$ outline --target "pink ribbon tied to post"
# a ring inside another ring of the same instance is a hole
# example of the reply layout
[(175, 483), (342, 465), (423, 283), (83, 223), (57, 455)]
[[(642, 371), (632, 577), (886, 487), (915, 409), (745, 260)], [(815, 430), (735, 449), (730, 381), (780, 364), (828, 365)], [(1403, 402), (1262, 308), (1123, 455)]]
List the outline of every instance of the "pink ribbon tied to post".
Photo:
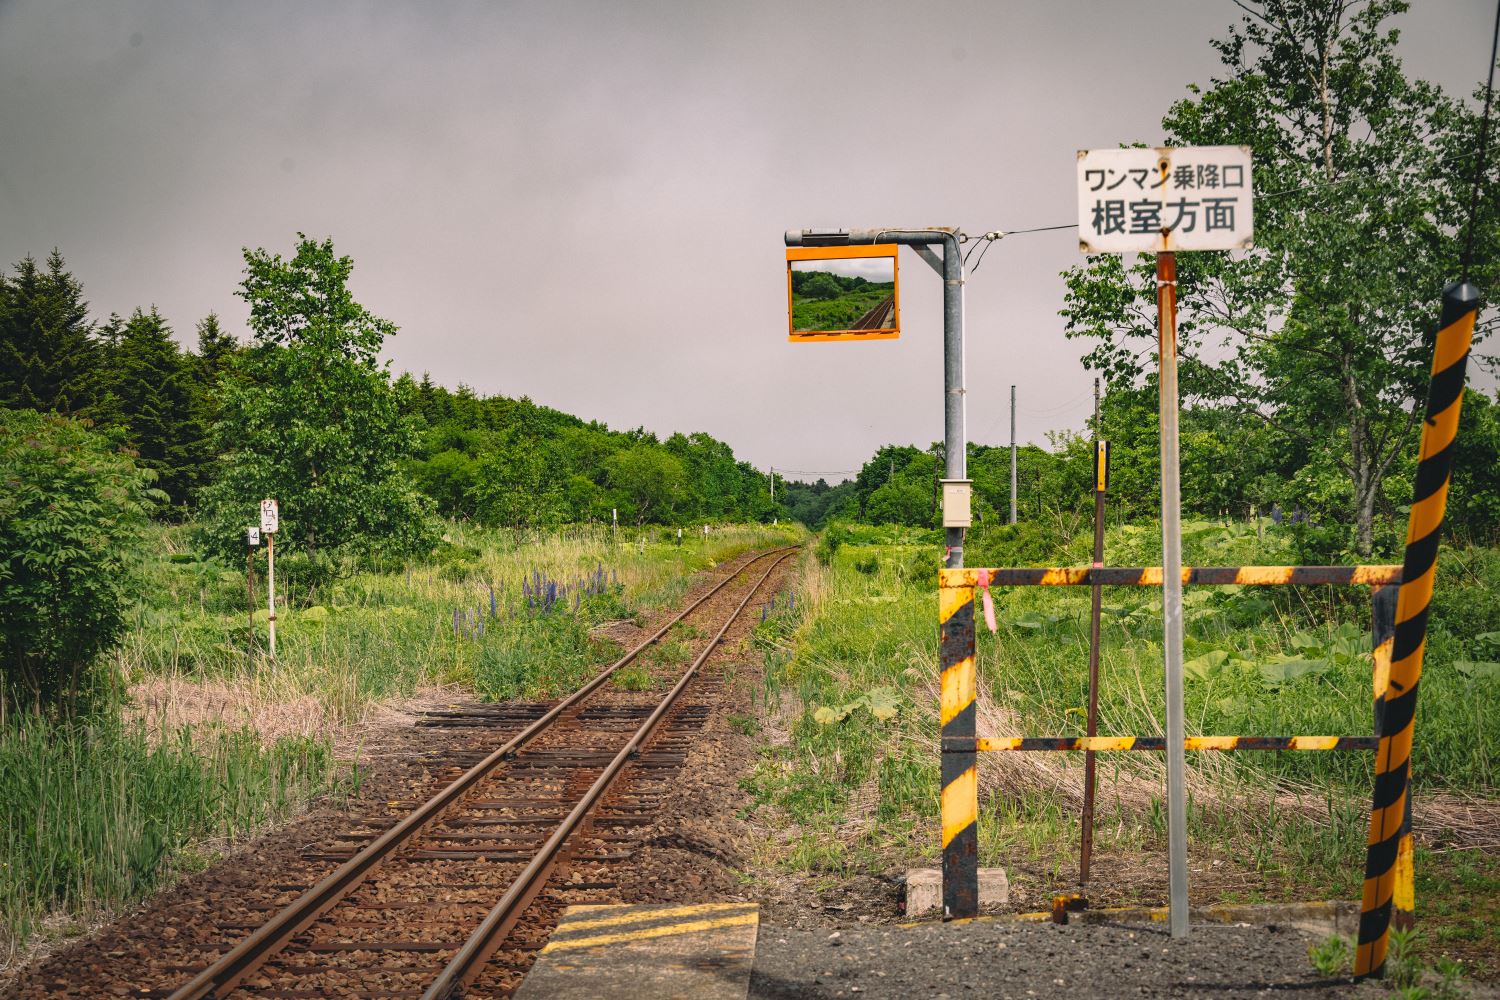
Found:
[(998, 632), (993, 601), (990, 590), (991, 574), (990, 569), (978, 569), (977, 574), (977, 585), (983, 593), (981, 600), (985, 624), (993, 635)]

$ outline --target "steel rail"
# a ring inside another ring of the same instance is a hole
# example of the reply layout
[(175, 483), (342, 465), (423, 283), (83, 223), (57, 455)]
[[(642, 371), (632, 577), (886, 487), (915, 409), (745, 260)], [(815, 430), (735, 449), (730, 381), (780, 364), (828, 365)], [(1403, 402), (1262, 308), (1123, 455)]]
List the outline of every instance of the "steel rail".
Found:
[(169, 995), (168, 1000), (191, 1000), (225, 996), (290, 942), (294, 937), (347, 896), (387, 858), (439, 816), (504, 760), (545, 730), (565, 712), (590, 695), (680, 621), (762, 559), (781, 554), (772, 567), (789, 556), (795, 545), (771, 550), (755, 556), (676, 615), (646, 639), (471, 768), (305, 892), (225, 954)]
[(753, 586), (709, 643), (568, 814), (428, 989), (422, 994), (422, 1000), (450, 1000), (461, 995), (510, 931), (544, 884), (567, 840), (640, 748), (696, 675), (702, 665), (777, 566), (794, 554), (787, 552), (777, 558)]

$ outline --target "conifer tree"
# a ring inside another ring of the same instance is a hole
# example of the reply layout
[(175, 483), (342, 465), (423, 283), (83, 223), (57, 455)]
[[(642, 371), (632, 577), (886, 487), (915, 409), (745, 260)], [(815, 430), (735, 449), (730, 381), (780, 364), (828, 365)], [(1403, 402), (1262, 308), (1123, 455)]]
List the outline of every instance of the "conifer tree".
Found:
[(184, 354), (173, 339), (170, 327), (153, 306), (147, 313), (137, 308), (121, 328), (116, 345), (109, 351), (106, 383), (128, 440), (138, 454), (138, 464), (156, 473), (156, 487), (166, 493), (174, 505), (183, 505), (205, 459), (200, 450), (205, 431), (196, 421), (193, 374), (194, 360)]
[(16, 264), (13, 276), (0, 275), (0, 405), (73, 414), (86, 412), (91, 400), (90, 383), (95, 352), (81, 284), (68, 272), (62, 255), (54, 248), (43, 269), (29, 254)]

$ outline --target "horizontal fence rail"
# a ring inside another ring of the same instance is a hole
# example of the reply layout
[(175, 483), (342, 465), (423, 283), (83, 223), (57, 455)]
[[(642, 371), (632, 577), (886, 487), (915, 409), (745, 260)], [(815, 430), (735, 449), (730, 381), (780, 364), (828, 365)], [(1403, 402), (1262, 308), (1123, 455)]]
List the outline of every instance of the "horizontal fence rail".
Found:
[[(1357, 566), (1263, 566), (1183, 567), (1182, 577), (1184, 584), (1211, 585), (1383, 585), (1401, 583), (1403, 567), (1395, 565), (1361, 565)], [(1163, 575), (1161, 566), (1131, 568), (1113, 567), (1065, 567), (1043, 568), (957, 569), (939, 571), (943, 588), (972, 588), (985, 585), (978, 574), (986, 572), (989, 586), (1161, 586)]]
[[(1082, 737), (1035, 737), (975, 738), (965, 746), (954, 740), (952, 752), (971, 748), (978, 752), (1026, 751), (1165, 751), (1167, 738), (1158, 736), (1086, 736)], [(1266, 750), (1321, 751), (1338, 750), (1374, 751), (1378, 746), (1378, 737), (1324, 736), (1190, 736), (1185, 739), (1185, 749), (1201, 751)], [(943, 743), (943, 752), (950, 752), (949, 740)]]

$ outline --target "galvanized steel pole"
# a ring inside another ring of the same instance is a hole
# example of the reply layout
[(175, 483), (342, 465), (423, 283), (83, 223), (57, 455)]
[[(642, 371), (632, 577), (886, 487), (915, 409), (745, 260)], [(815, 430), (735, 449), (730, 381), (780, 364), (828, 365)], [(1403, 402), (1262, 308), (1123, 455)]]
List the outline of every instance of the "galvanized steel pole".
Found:
[(1010, 388), (1010, 510), (1009, 523), (1013, 525), (1017, 523), (1017, 457), (1015, 424), (1016, 402), (1016, 388), (1013, 384)]
[[(964, 320), (964, 281), (963, 262), (959, 247), (959, 231), (953, 227), (930, 227), (913, 229), (787, 230), (784, 237), (786, 246), (847, 246), (886, 243), (911, 246), (941, 273), (944, 281), (944, 413), (945, 475), (948, 480), (966, 480), (966, 427), (965, 374), (963, 352)], [(962, 568), (965, 528), (945, 528), (946, 567)], [(940, 264), (930, 248), (941, 245), (942, 251)]]
[[(943, 917), (970, 918), (978, 912), (977, 786), (973, 588), (960, 592), (943, 590), (944, 599), (959, 596), (959, 607), (940, 603), (939, 651), (941, 666), (941, 777)], [(943, 277), (944, 331), (944, 463), (947, 480), (966, 481), (965, 376), (963, 352), (964, 316), (964, 274), (958, 229), (946, 228), (821, 231), (793, 230), (784, 234), (787, 246), (839, 246), (890, 243), (910, 246)], [(965, 527), (945, 527), (946, 567), (962, 568)], [(931, 248), (941, 244), (941, 260)], [(967, 521), (968, 497), (962, 503)]]
[(1188, 876), (1186, 842), (1185, 744), (1183, 648), (1183, 610), (1180, 505), (1178, 365), (1176, 337), (1176, 277), (1175, 252), (1160, 252), (1157, 256), (1159, 347), (1159, 392), (1163, 570), (1163, 642), (1165, 667), (1167, 798), (1169, 862), (1169, 925), (1172, 938), (1186, 937), (1189, 930)]
[[(964, 286), (963, 263), (956, 232), (947, 235), (943, 242), (944, 294), (945, 444), (945, 477), (950, 480), (966, 480), (966, 412), (964, 356)], [(949, 527), (944, 530), (947, 553), (946, 565), (950, 568), (962, 568), (966, 528)]]

